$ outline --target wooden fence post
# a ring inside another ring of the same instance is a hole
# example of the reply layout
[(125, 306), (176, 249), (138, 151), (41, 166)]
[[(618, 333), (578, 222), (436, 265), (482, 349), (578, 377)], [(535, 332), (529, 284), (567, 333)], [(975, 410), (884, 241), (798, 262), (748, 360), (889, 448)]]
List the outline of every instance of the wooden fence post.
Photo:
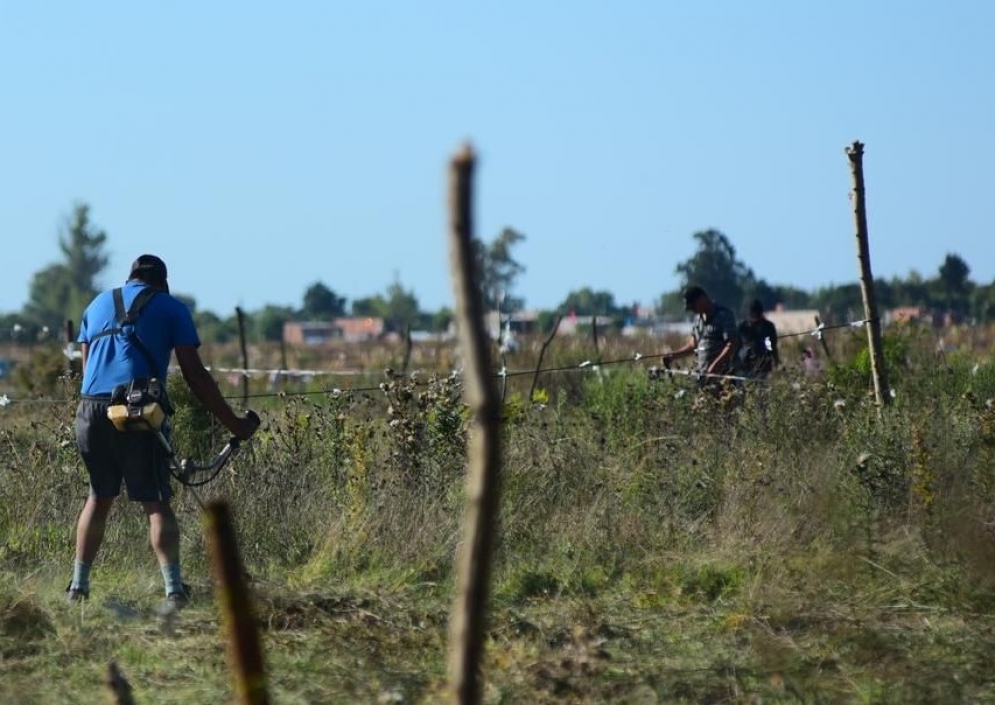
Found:
[(237, 700), (240, 705), (268, 705), (269, 701), (261, 645), (228, 505), (220, 500), (209, 503), (206, 509), (206, 524), (209, 549), (221, 614), (228, 636), (228, 648)]
[[(67, 378), (71, 379), (74, 373), (74, 361), (72, 356), (73, 346), (75, 341), (74, 324), (73, 319), (66, 319), (64, 323), (63, 335), (65, 344), (66, 358), (66, 368)], [(82, 375), (82, 368), (80, 365), (80, 374)]]
[(412, 354), (413, 348), (413, 342), (411, 334), (411, 323), (407, 321), (404, 325), (403, 337), (404, 335), (404, 350), (401, 368), (401, 375), (406, 377)]
[(106, 685), (108, 689), (109, 702), (113, 705), (136, 705), (133, 695), (132, 687), (123, 674), (115, 662), (111, 661), (108, 665)]
[(563, 317), (561, 313), (557, 318), (548, 337), (545, 340), (541, 347), (533, 374), (532, 381), (529, 393), (529, 404), (534, 403), (534, 398), (540, 372), (542, 368), (543, 359), (547, 349), (552, 342), (557, 332)]
[(481, 695), (480, 670), (484, 642), (493, 539), (499, 504), (500, 428), (500, 402), (491, 371), (490, 342), (485, 326), (474, 255), (472, 220), (472, 180), (475, 158), (468, 144), (459, 151), (450, 163), (450, 219), (449, 248), (459, 334), (465, 367), (465, 394), (472, 416), (469, 441), (465, 512), (458, 561), (457, 586), (450, 624), (449, 678), (453, 702), (465, 705), (478, 703)]
[(243, 407), (247, 404), (249, 388), (249, 382), (248, 369), (249, 365), (248, 361), (246, 339), (244, 319), (244, 313), (241, 307), (236, 307), (240, 346), (243, 370), (242, 375), (242, 399)]
[(873, 384), (876, 402), (879, 408), (890, 404), (891, 397), (888, 385), (882, 346), (881, 327), (874, 291), (874, 282), (871, 269), (868, 239), (863, 166), (863, 153), (864, 145), (856, 140), (846, 151), (852, 172), (853, 188), (851, 198), (853, 206), (861, 289), (862, 293), (868, 336)]

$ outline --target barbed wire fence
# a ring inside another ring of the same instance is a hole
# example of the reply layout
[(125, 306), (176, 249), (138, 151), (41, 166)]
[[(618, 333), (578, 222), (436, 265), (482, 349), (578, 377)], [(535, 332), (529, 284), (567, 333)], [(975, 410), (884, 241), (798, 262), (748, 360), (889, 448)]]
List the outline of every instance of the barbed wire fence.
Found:
[[(664, 358), (667, 352), (644, 354), (637, 351), (627, 356), (609, 359), (587, 358), (579, 362), (542, 367), (543, 359), (556, 334), (555, 326), (540, 348), (536, 366), (532, 368), (507, 369), (504, 355), (500, 355), (501, 367), (491, 374), (502, 382), (502, 392), (506, 391), (505, 383), (508, 379), (532, 376), (528, 399), (533, 400), (539, 379), (544, 375), (562, 373), (600, 372), (602, 368), (643, 363)], [(296, 368), (291, 369), (207, 366), (208, 371), (221, 375), (236, 375), (243, 384), (253, 377), (265, 377), (273, 381), (284, 378), (308, 381), (322, 377), (369, 377), (377, 373), (369, 370), (335, 370)], [(241, 394), (225, 395), (229, 399), (239, 399), (245, 402), (251, 399), (375, 392), (383, 390), (383, 383), (366, 386), (348, 386), (291, 391), (245, 392), (245, 385)], [(646, 370), (653, 378), (684, 377), (697, 381), (710, 380), (718, 381), (723, 380), (744, 384), (758, 382), (758, 378), (749, 375), (701, 373), (691, 369), (675, 369), (670, 367), (653, 365)], [(850, 329), (863, 329), (869, 322), (866, 318), (841, 324), (829, 325), (820, 322), (811, 329), (777, 335), (779, 340), (803, 337), (812, 337), (828, 351), (825, 333)], [(68, 404), (72, 398), (36, 398), (20, 399), (4, 394), (0, 396), (0, 409), (13, 405), (48, 404)], [(420, 370), (404, 373), (416, 386), (430, 383), (423, 378), (426, 374), (445, 375), (460, 375), (460, 369), (430, 373)], [(63, 351), (66, 358), (77, 359), (80, 352), (69, 343)]]

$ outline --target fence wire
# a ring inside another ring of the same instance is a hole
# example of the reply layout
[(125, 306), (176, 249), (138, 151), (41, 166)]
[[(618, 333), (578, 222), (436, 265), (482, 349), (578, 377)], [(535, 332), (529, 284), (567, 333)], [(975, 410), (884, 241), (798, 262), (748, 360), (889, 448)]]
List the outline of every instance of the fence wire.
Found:
[[(644, 354), (636, 352), (630, 356), (606, 360), (596, 360), (586, 359), (578, 363), (528, 369), (510, 370), (503, 366), (492, 374), (497, 380), (526, 376), (538, 377), (547, 374), (596, 371), (603, 367), (634, 363), (663, 358), (668, 353)], [(244, 377), (265, 376), (273, 378), (277, 381), (323, 377), (346, 377), (365, 376), (373, 373), (360, 370), (341, 370), (217, 367), (207, 367), (209, 371), (221, 374), (236, 374)], [(346, 393), (361, 393), (381, 391), (385, 387), (381, 384), (367, 386), (294, 391), (278, 391), (231, 395), (225, 395), (225, 399), (273, 398), (310, 395), (340, 395)], [(684, 376), (697, 380), (706, 379), (725, 380), (741, 383), (756, 382), (757, 378), (739, 375), (700, 373), (690, 370), (654, 366), (648, 369), (658, 376)], [(813, 337), (822, 342), (825, 333), (837, 330), (859, 328), (871, 321), (865, 319), (836, 325), (826, 325), (822, 323), (809, 330), (778, 335), (778, 340), (803, 336)], [(72, 398), (45, 398), (19, 399), (3, 394), (0, 398), (0, 409), (17, 404), (66, 404), (72, 402)], [(64, 352), (68, 358), (74, 357), (70, 345)], [(411, 380), (416, 384), (427, 385), (427, 381)], [(460, 370), (452, 370), (448, 375), (459, 375)]]

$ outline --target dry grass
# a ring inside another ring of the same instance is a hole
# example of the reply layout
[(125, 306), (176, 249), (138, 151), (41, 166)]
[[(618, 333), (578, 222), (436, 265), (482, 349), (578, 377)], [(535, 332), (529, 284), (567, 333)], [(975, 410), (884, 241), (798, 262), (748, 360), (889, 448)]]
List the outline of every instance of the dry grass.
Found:
[[(506, 399), (504, 490), (486, 674), (486, 702), (995, 702), (992, 520), (995, 507), (995, 364), (969, 355), (937, 360), (920, 340), (902, 339), (903, 361), (895, 371), (896, 403), (881, 418), (869, 404), (858, 355), (842, 346), (828, 385), (785, 375), (765, 391), (754, 390), (733, 407), (697, 403), (678, 381), (653, 382), (635, 365), (542, 378), (549, 404), (531, 407), (521, 401), (532, 379), (513, 378)], [(457, 380), (448, 377), (417, 385), (404, 377), (384, 378), (379, 392), (277, 399), (260, 409), (266, 421), (254, 445), (205, 494), (230, 500), (258, 605), (274, 701), (283, 703), (366, 702), (434, 702), (440, 697), (464, 464), (463, 413)], [(200, 594), (192, 608), (167, 625), (153, 613), (160, 586), (139, 511), (119, 505), (93, 577), (94, 600), (80, 610), (61, 603), (74, 521), (86, 487), (72, 446), (70, 406), (41, 414), (9, 408), (0, 435), (0, 572), (0, 699), (19, 702), (104, 702), (101, 683), (108, 661), (118, 662), (141, 704), (229, 700), (230, 688), (210, 586), (198, 506), (188, 494), (179, 498), (186, 571)], [(178, 391), (177, 437), (183, 448), (202, 455), (223, 439)]]

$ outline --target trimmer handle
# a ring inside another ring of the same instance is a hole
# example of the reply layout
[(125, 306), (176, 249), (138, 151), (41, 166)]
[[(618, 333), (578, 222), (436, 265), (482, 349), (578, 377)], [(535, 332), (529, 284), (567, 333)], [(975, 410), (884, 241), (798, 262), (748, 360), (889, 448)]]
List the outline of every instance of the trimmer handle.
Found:
[[(257, 413), (249, 409), (246, 414), (246, 418), (254, 422), (255, 430), (261, 425), (261, 419)], [(234, 436), (231, 436), (227, 444), (233, 449), (238, 449), (242, 440)]]

